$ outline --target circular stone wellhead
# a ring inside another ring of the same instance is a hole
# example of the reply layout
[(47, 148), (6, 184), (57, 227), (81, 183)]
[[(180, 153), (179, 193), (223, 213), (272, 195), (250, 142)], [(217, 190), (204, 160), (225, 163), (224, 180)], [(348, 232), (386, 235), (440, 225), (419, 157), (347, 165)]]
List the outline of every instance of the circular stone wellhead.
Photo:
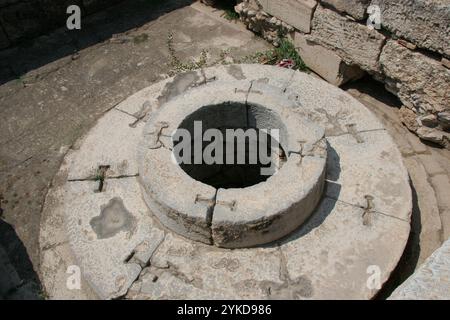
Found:
[[(372, 299), (396, 267), (409, 237), (412, 200), (409, 178), (400, 153), (384, 127), (367, 108), (342, 90), (307, 74), (282, 68), (258, 65), (230, 65), (183, 73), (137, 92), (105, 114), (92, 129), (69, 150), (47, 196), (43, 210), (40, 237), (42, 282), (50, 298), (61, 299), (82, 298), (175, 299)], [(68, 290), (67, 271), (74, 266), (80, 269), (83, 282), (80, 290)], [(253, 158), (256, 144), (258, 156)]]
[[(293, 231), (310, 216), (322, 196), (326, 166), (326, 143), (323, 128), (305, 119), (294, 111), (300, 107), (288, 99), (276, 88), (263, 84), (241, 81), (231, 84), (210, 85), (191, 90), (165, 104), (144, 128), (144, 137), (139, 147), (139, 172), (145, 200), (151, 210), (167, 228), (190, 239), (227, 248), (249, 247), (264, 244), (277, 240)], [(220, 163), (205, 164), (204, 150), (218, 141), (209, 138), (205, 143), (205, 132), (216, 130), (223, 152)], [(280, 148), (269, 147), (271, 162), (266, 168), (257, 163), (252, 167), (248, 162), (253, 154), (258, 155), (258, 147), (271, 141)], [(180, 152), (173, 140), (182, 127), (189, 134), (184, 139), (188, 139), (184, 153), (189, 152), (187, 164), (175, 156)], [(273, 138), (257, 140), (264, 133), (276, 132), (279, 139)], [(240, 166), (235, 155), (238, 150), (244, 154)], [(200, 161), (194, 164), (196, 155)], [(233, 153), (231, 159), (228, 153)]]

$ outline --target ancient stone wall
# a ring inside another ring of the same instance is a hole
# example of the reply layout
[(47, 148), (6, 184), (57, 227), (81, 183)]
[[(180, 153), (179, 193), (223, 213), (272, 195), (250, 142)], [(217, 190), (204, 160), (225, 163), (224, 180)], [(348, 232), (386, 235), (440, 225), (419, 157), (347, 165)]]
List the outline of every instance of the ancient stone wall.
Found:
[(24, 40), (33, 38), (64, 25), (68, 16), (66, 12), (68, 6), (73, 5), (77, 5), (82, 9), (82, 14), (90, 14), (99, 11), (123, 0), (0, 0), (0, 50), (10, 47)]
[[(277, 47), (281, 37), (288, 36), (294, 43), (307, 66), (326, 80), (336, 85), (341, 85), (360, 76), (366, 72), (385, 84), (387, 89), (397, 95), (404, 105), (400, 110), (400, 116), (407, 127), (423, 139), (449, 147), (450, 137), (450, 0), (249, 0), (239, 1), (235, 8), (248, 28), (258, 33)], [(368, 18), (370, 22), (376, 22), (379, 16), (381, 25), (369, 29)]]

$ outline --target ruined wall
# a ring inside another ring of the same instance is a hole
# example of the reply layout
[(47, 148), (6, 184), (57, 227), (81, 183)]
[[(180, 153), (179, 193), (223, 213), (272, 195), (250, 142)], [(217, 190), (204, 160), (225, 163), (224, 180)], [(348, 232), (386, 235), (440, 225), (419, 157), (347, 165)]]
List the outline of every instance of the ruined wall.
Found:
[(83, 14), (90, 14), (101, 10), (123, 0), (0, 0), (0, 50), (10, 47), (24, 40), (33, 38), (64, 25), (68, 16), (66, 10), (69, 5), (79, 5)]
[[(403, 122), (423, 139), (449, 147), (450, 136), (450, 0), (243, 0), (235, 8), (248, 28), (260, 34), (274, 45), (278, 45), (280, 37), (287, 36), (291, 38), (307, 66), (332, 84), (339, 85), (359, 77), (366, 72), (385, 84), (388, 90), (398, 96), (404, 105), (399, 111)], [(380, 14), (381, 24), (380, 28), (369, 28), (367, 24), (369, 6), (375, 5)]]

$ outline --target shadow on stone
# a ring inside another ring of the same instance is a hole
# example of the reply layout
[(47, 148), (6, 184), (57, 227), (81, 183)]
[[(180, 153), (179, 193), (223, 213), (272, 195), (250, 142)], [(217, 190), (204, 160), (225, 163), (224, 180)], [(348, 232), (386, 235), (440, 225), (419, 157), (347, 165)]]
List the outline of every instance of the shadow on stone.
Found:
[[(166, 13), (191, 4), (194, 0), (171, 0), (161, 1), (137, 0), (135, 1), (124, 1), (105, 10), (88, 16), (82, 11), (81, 18), (81, 30), (69, 30), (64, 26), (47, 34), (34, 39), (21, 42), (18, 46), (0, 51), (0, 85), (15, 79), (22, 81), (21, 77), (28, 72), (68, 56), (75, 58), (78, 51), (109, 39), (114, 35), (134, 29), (158, 18)], [(137, 42), (143, 40), (137, 37), (131, 41)], [(119, 42), (127, 39), (117, 38)]]
[(34, 270), (32, 264), (25, 247), (19, 238), (11, 225), (0, 219), (0, 299), (23, 300), (29, 300), (42, 299), (40, 279)]
[(325, 185), (321, 200), (319, 202), (313, 214), (296, 230), (284, 237), (272, 243), (268, 244), (262, 247), (276, 247), (302, 237), (318, 227), (323, 223), (335, 207), (337, 200), (341, 191), (341, 185), (336, 182), (339, 178), (341, 170), (340, 162), (340, 158), (336, 151), (327, 142), (328, 148), (327, 169)]
[(413, 206), (411, 220), (411, 231), (403, 254), (398, 264), (387, 281), (374, 299), (375, 300), (384, 300), (388, 298), (396, 288), (400, 285), (410, 276), (414, 273), (417, 265), (420, 253), (420, 235), (422, 228), (420, 216), (421, 214), (418, 204), (417, 193), (412, 183), (410, 182), (412, 193)]

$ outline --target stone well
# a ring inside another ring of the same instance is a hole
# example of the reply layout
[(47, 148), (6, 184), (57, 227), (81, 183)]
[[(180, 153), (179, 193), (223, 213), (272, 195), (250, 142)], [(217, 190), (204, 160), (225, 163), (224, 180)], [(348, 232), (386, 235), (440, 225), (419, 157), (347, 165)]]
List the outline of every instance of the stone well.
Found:
[[(42, 279), (51, 298), (88, 298), (94, 296), (104, 299), (279, 299), (369, 299), (375, 295), (398, 263), (409, 235), (412, 203), (408, 175), (395, 145), (381, 124), (365, 107), (343, 91), (309, 75), (291, 70), (259, 65), (230, 65), (179, 74), (136, 93), (104, 115), (92, 130), (69, 151), (47, 197), (41, 231)], [(262, 167), (198, 165), (179, 165), (174, 159), (175, 142), (172, 134), (181, 127), (195, 134), (194, 121), (202, 121), (204, 129), (250, 128), (279, 130), (279, 147), (271, 150), (271, 174), (263, 177), (256, 173)], [(79, 265), (84, 283), (80, 291), (68, 290), (65, 282), (67, 267)], [(371, 281), (375, 269), (377, 281)]]

